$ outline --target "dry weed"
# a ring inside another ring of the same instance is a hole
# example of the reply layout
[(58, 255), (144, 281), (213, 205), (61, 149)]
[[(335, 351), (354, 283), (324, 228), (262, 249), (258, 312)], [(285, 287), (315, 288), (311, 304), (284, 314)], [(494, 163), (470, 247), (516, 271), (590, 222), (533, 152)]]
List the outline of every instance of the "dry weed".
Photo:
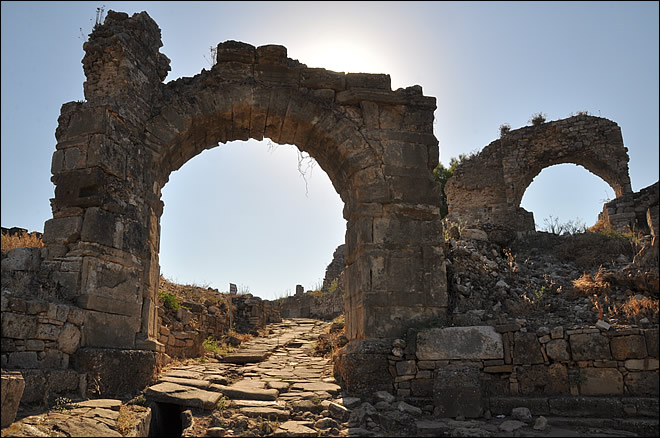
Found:
[(658, 321), (659, 307), (659, 300), (648, 297), (641, 298), (637, 296), (632, 296), (620, 307), (620, 312), (628, 318), (637, 320), (645, 317), (652, 321)]
[(19, 235), (1, 234), (1, 248), (2, 252), (6, 252), (13, 249), (18, 248), (40, 248), (44, 246), (43, 241), (34, 233), (28, 233), (24, 232)]
[(586, 297), (588, 296), (601, 295), (607, 292), (610, 288), (611, 284), (603, 268), (601, 267), (594, 277), (589, 273), (585, 273), (579, 278), (572, 282), (574, 287), (573, 291), (573, 295)]

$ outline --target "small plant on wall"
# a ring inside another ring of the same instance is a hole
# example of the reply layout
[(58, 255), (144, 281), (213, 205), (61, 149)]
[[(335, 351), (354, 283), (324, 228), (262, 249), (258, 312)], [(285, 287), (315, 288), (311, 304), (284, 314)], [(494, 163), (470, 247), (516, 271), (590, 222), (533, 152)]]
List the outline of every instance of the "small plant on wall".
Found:
[(535, 126), (541, 125), (542, 124), (546, 122), (546, 116), (544, 113), (541, 112), (537, 113), (533, 113), (529, 121), (530, 122)]

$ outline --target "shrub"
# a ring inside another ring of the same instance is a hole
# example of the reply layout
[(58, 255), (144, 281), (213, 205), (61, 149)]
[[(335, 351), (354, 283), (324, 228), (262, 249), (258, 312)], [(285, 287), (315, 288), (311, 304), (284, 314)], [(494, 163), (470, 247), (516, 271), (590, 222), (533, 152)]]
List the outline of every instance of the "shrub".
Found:
[(181, 305), (178, 299), (175, 295), (163, 291), (159, 291), (159, 297), (163, 302), (166, 308), (171, 310), (176, 311), (181, 307)]
[(506, 135), (511, 131), (511, 127), (510, 124), (506, 123), (500, 125), (499, 130), (500, 134), (500, 138), (504, 137)]
[(541, 125), (542, 124), (546, 122), (546, 116), (544, 113), (541, 112), (537, 113), (533, 113), (529, 121), (530, 122), (535, 126)]

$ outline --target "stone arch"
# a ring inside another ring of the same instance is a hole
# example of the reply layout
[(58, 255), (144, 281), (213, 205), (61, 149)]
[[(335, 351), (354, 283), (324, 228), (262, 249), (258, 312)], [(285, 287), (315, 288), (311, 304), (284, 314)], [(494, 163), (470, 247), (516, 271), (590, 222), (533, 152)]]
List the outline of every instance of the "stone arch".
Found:
[(472, 224), (488, 224), (503, 226), (519, 231), (534, 231), (534, 216), (520, 207), (523, 195), (535, 177), (544, 169), (553, 165), (569, 163), (579, 165), (602, 179), (611, 186), (617, 197), (632, 192), (628, 167), (629, 156), (623, 142), (619, 125), (604, 118), (585, 115), (579, 115), (568, 118), (511, 131), (487, 146), (477, 155), (470, 158), (457, 168), (453, 177), (448, 181), (446, 189), (450, 220), (460, 218)]
[(162, 351), (157, 338), (156, 297), (159, 272), (158, 257), (162, 209), (161, 190), (172, 172), (203, 150), (226, 141), (269, 138), (276, 143), (290, 143), (314, 157), (326, 172), (345, 205), (343, 215), (347, 219), (345, 304), (348, 334), (356, 368), (372, 365), (371, 379), (391, 388), (386, 356), (391, 346), (386, 340), (404, 335), (409, 327), (445, 317), (447, 304), (446, 275), (439, 217), (440, 196), (431, 172), (438, 162), (437, 140), (433, 134), (435, 98), (424, 96), (419, 86), (392, 91), (388, 74), (339, 73), (307, 66), (287, 57), (286, 48), (275, 45), (256, 47), (231, 40), (219, 45), (215, 67), (190, 78), (183, 78), (164, 84), (170, 60), (158, 50), (162, 45), (158, 25), (144, 12), (131, 16), (109, 10), (104, 24), (97, 26), (84, 47), (85, 101), (62, 105), (52, 169), (56, 197), (52, 200), (53, 218), (45, 223), (46, 274), (65, 291), (64, 299), (74, 302), (83, 310), (84, 320), (81, 347)]

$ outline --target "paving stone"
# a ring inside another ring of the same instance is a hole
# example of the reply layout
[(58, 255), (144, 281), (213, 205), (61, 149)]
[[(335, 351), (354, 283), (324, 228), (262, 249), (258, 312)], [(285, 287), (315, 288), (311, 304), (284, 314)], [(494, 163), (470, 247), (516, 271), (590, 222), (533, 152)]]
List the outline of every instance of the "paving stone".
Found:
[(273, 436), (284, 437), (294, 436), (307, 437), (313, 437), (317, 436), (318, 432), (312, 428), (314, 424), (306, 421), (299, 421), (289, 420), (279, 425), (278, 429), (273, 433)]
[(164, 376), (159, 379), (159, 382), (166, 382), (175, 383), (180, 385), (189, 386), (195, 387), (203, 389), (208, 389), (212, 383), (210, 381), (197, 379), (166, 376)]
[(249, 417), (254, 418), (259, 417), (271, 419), (277, 419), (278, 421), (287, 420), (289, 419), (291, 412), (288, 410), (276, 407), (244, 407), (240, 409), (241, 413)]
[(223, 395), (219, 392), (213, 392), (169, 382), (162, 382), (148, 388), (145, 394), (146, 398), (153, 401), (176, 404), (195, 408), (214, 409), (218, 401)]

